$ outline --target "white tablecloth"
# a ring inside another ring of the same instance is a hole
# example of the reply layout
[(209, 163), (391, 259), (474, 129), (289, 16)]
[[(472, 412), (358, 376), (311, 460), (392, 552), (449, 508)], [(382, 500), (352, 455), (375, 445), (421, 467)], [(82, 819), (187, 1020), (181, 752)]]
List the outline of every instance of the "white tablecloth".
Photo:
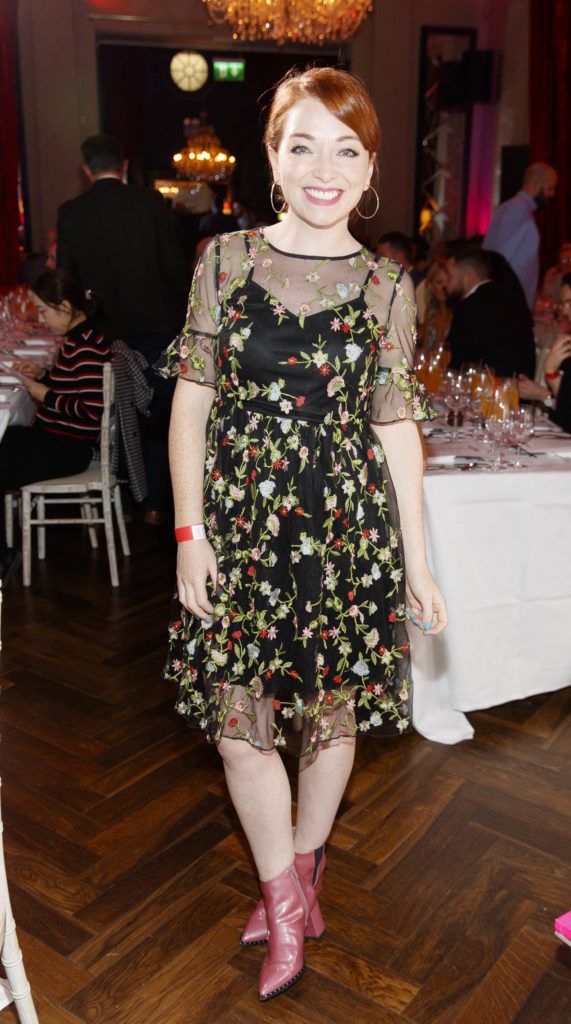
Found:
[(31, 398), (24, 389), (10, 390), (3, 388), (0, 379), (0, 442), (9, 425), (19, 425), (30, 426), (35, 418), (36, 406)]
[(471, 737), (474, 732), (463, 712), (490, 707), (537, 693), (556, 690), (571, 684), (571, 462), (554, 458), (536, 461), (530, 470), (496, 473), (450, 471), (425, 475), (424, 482), (426, 528), (430, 566), (447, 600), (450, 626), (438, 637), (424, 637), (411, 627), (413, 671), (415, 693), (413, 722), (418, 731), (429, 739), (451, 744)]
[(36, 405), (25, 390), (18, 386), (20, 378), (10, 371), (15, 360), (29, 359), (47, 368), (51, 367), (55, 360), (58, 344), (57, 339), (47, 336), (39, 338), (37, 334), (26, 337), (21, 331), (17, 337), (11, 338), (3, 334), (0, 344), (0, 441), (9, 425), (30, 426), (34, 419), (36, 410)]

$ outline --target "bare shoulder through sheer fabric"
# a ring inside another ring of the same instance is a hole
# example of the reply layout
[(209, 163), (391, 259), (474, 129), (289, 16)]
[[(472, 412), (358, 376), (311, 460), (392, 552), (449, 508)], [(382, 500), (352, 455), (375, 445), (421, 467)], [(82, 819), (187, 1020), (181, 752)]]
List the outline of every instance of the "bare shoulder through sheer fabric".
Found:
[[(278, 328), (285, 320), (296, 319), (302, 329), (311, 330), (311, 317), (332, 310), (336, 313), (331, 322), (332, 331), (347, 332), (348, 325), (359, 335), (368, 329), (380, 343), (381, 355), (371, 399), (371, 421), (380, 424), (406, 418), (425, 419), (428, 407), (426, 396), (412, 372), (416, 339), (416, 310), (412, 280), (397, 263), (386, 258), (375, 258), (363, 247), (346, 257), (336, 258), (301, 256), (283, 252), (270, 244), (261, 231), (252, 230), (219, 236), (209, 243), (197, 266), (190, 294), (185, 328), (168, 349), (159, 369), (166, 375), (180, 373), (185, 379), (216, 386), (217, 337), (221, 329), (232, 325), (236, 312), (232, 302), (240, 301), (243, 289), (253, 285), (271, 306)], [(356, 312), (355, 305), (364, 295), (366, 308)], [(357, 326), (354, 321), (361, 313), (363, 321)]]

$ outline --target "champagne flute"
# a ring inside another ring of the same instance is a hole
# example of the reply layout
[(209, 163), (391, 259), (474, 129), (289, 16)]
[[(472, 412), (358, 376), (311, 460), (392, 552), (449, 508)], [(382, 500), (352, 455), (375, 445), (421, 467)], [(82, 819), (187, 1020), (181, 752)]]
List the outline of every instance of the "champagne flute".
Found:
[(503, 396), (501, 385), (494, 387), (491, 398), (485, 398), (484, 426), (492, 442), (492, 459), (491, 470), (497, 472), (502, 468), (501, 457), (501, 446), (506, 434), (506, 420), (509, 413), (509, 407), (506, 402), (505, 394)]
[(469, 405), (474, 425), (474, 435), (476, 439), (485, 441), (487, 437), (483, 436), (485, 415), (485, 402), (490, 395), (491, 391), (487, 375), (480, 370), (470, 376), (470, 392)]

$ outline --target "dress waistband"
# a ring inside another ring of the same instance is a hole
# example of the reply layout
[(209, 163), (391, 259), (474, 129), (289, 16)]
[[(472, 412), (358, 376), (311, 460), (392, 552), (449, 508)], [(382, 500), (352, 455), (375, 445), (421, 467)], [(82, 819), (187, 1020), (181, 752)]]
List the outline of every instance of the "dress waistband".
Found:
[(258, 399), (247, 399), (239, 403), (240, 407), (279, 419), (292, 419), (313, 424), (319, 425), (323, 423), (328, 413), (321, 414), (300, 409), (294, 407), (290, 412), (286, 413), (276, 407), (276, 403), (271, 403)]

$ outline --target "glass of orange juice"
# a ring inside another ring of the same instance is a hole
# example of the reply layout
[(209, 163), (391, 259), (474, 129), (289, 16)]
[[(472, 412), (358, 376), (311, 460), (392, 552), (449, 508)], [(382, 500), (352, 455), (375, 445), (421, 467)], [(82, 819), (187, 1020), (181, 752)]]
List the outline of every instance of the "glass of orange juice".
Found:
[(513, 376), (510, 379), (510, 383), (509, 392), (511, 399), (511, 407), (514, 412), (517, 412), (519, 408), (519, 389), (517, 377)]
[(428, 364), (427, 354), (423, 351), (421, 352), (417, 351), (415, 362), (415, 371), (418, 381), (426, 387), (426, 383)]

